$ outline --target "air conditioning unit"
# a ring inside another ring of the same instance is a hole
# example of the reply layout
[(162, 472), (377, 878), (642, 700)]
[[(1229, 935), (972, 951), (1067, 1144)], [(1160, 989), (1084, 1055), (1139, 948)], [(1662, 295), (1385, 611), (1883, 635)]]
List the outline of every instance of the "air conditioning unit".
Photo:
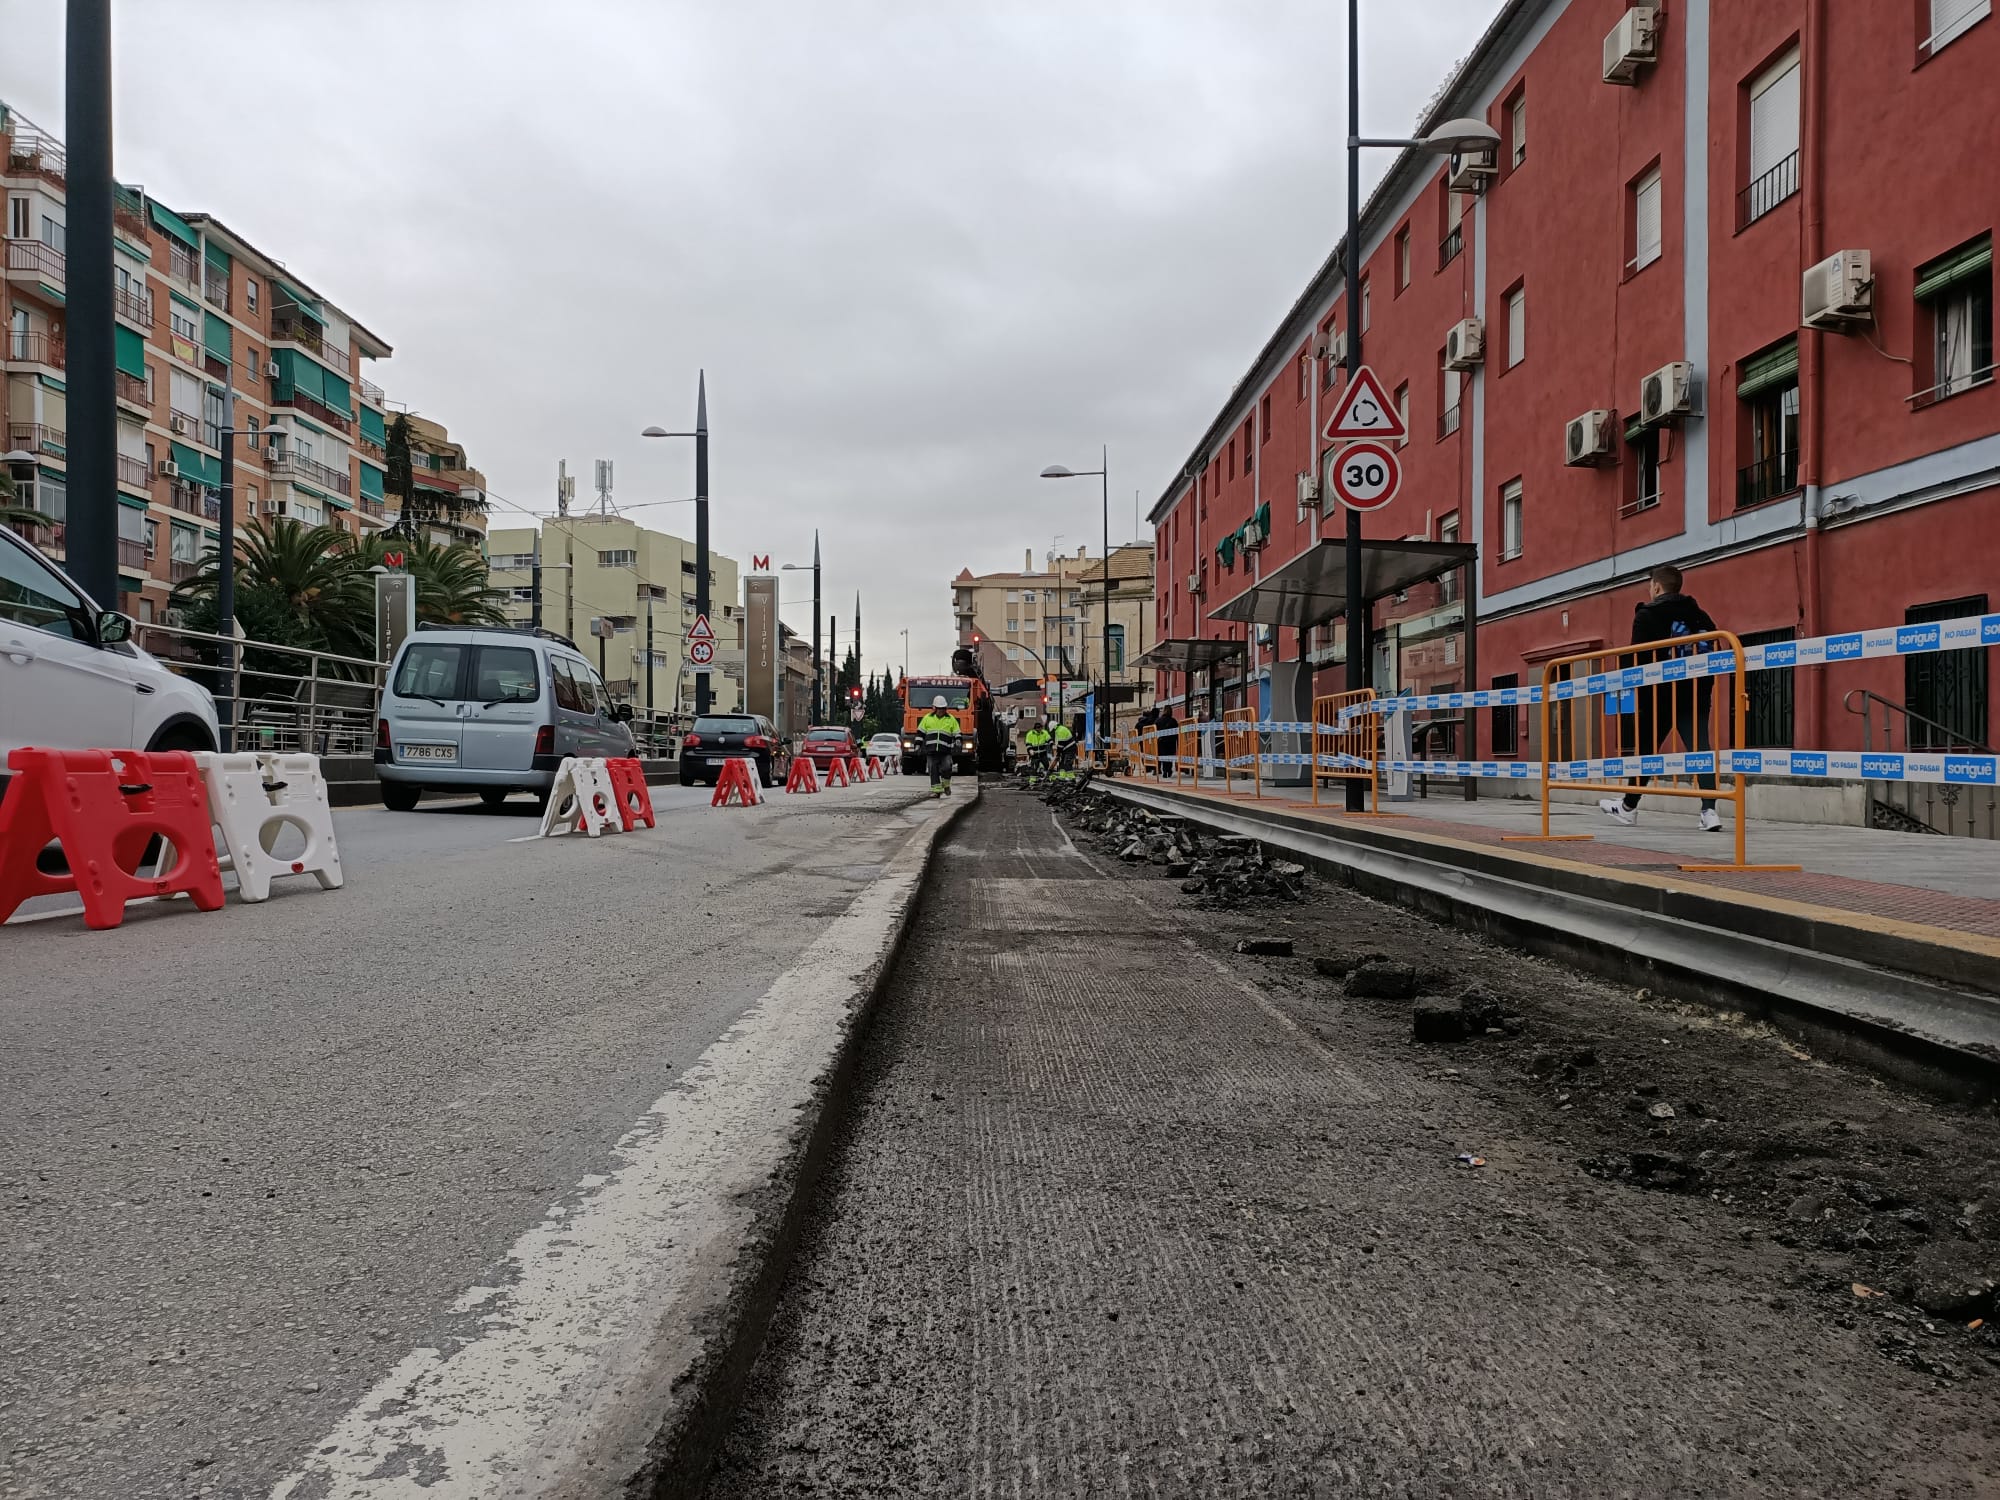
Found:
[(1564, 465), (1575, 467), (1589, 467), (1601, 465), (1614, 456), (1615, 426), (1614, 414), (1610, 410), (1598, 409), (1586, 412), (1570, 421), (1566, 428)]
[(1479, 192), (1485, 183), (1497, 174), (1496, 152), (1490, 146), (1469, 150), (1454, 151), (1449, 158), (1448, 173), (1448, 187), (1450, 191), (1470, 194)]
[(185, 435), (189, 429), (189, 422), (187, 418), (178, 414), (171, 414), (170, 419), (170, 430), (177, 435)]
[(1801, 323), (1806, 328), (1838, 332), (1849, 331), (1872, 324), (1872, 257), (1868, 250), (1841, 250), (1803, 273)]
[(1640, 414), (1642, 423), (1650, 425), (1699, 414), (1700, 391), (1692, 365), (1686, 362), (1673, 362), (1645, 377), (1641, 387)]
[(1461, 372), (1472, 370), (1483, 362), (1483, 321), (1476, 317), (1462, 320), (1449, 330), (1445, 343), (1445, 364), (1448, 369)]
[(263, 502), (263, 513), (267, 515), (285, 516), (288, 512), (288, 501), (281, 499), (268, 499)]
[(1202, 581), (1199, 573), (1189, 573), (1186, 580), (1186, 592), (1191, 595), (1199, 595), (1202, 591)]
[(281, 367), (278, 361), (273, 360), (266, 363), (264, 372), (267, 378), (276, 379), (281, 376)]
[(1317, 356), (1337, 364), (1344, 362), (1347, 352), (1347, 337), (1345, 332), (1340, 330), (1333, 330), (1320, 333), (1314, 343), (1314, 351)]
[(180, 478), (180, 470), (178, 464), (173, 459), (161, 460), (158, 464), (158, 472), (161, 477), (172, 479)]
[(1320, 489), (1317, 477), (1310, 472), (1301, 472), (1296, 475), (1297, 491), (1297, 503), (1302, 512), (1317, 505), (1320, 493)]
[(1265, 531), (1253, 521), (1245, 525), (1241, 533), (1241, 545), (1244, 551), (1254, 550), (1262, 547), (1267, 539)]
[(1613, 29), (1606, 35), (1603, 45), (1603, 79), (1607, 84), (1634, 85), (1641, 67), (1657, 62), (1658, 8), (1654, 6), (1636, 6), (1627, 10)]

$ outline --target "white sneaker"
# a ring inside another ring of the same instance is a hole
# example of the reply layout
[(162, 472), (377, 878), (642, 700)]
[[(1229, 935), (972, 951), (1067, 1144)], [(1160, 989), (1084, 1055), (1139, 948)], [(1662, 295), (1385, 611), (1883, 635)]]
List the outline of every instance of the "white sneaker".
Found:
[(1625, 807), (1621, 798), (1607, 798), (1601, 800), (1598, 804), (1602, 812), (1623, 826), (1636, 826), (1637, 812)]
[(1722, 827), (1722, 822), (1717, 811), (1711, 807), (1700, 810), (1699, 825), (1701, 831), (1708, 832), (1720, 831)]

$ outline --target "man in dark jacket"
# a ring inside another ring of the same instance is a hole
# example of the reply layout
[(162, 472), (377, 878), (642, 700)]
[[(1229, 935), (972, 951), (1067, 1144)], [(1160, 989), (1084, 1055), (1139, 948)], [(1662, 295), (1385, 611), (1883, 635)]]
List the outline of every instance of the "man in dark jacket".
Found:
[(1157, 708), (1155, 722), (1158, 732), (1158, 744), (1159, 750), (1158, 773), (1162, 779), (1171, 780), (1176, 777), (1176, 760), (1178, 749), (1178, 723), (1170, 704), (1161, 703)]
[[(1695, 680), (1638, 687), (1620, 719), (1623, 755), (1654, 755), (1670, 734), (1677, 736), (1686, 751), (1713, 751), (1712, 712), (1716, 680), (1703, 676)], [(1711, 650), (1714, 644), (1675, 647), (1674, 640), (1715, 632), (1719, 628), (1697, 601), (1681, 592), (1682, 575), (1676, 567), (1662, 564), (1650, 573), (1648, 598), (1635, 608), (1633, 645), (1659, 644), (1656, 650), (1637, 653), (1634, 661), (1644, 663)], [(1602, 799), (1601, 810), (1625, 827), (1634, 825), (1641, 796), (1635, 790), (1621, 798)], [(1712, 796), (1701, 800), (1699, 825), (1703, 831), (1718, 831), (1722, 825)], [(1718, 782), (1712, 773), (1696, 777), (1701, 790), (1713, 793)], [(1638, 777), (1634, 784), (1644, 786), (1650, 778)]]

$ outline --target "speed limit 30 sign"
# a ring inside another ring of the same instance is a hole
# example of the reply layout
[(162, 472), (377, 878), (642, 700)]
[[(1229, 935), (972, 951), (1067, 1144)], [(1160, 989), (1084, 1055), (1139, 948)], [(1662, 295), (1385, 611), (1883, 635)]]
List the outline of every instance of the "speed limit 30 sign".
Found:
[(1378, 509), (1392, 501), (1399, 491), (1401, 482), (1400, 462), (1394, 450), (1380, 442), (1363, 440), (1330, 452), (1326, 460), (1327, 482), (1342, 503), (1360, 512)]

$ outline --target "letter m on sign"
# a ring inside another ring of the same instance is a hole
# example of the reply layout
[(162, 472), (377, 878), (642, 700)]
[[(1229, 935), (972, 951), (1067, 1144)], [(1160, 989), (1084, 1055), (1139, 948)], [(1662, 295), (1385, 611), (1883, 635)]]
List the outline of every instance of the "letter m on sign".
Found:
[(769, 555), (753, 555), (753, 571), (769, 571), (771, 564)]

